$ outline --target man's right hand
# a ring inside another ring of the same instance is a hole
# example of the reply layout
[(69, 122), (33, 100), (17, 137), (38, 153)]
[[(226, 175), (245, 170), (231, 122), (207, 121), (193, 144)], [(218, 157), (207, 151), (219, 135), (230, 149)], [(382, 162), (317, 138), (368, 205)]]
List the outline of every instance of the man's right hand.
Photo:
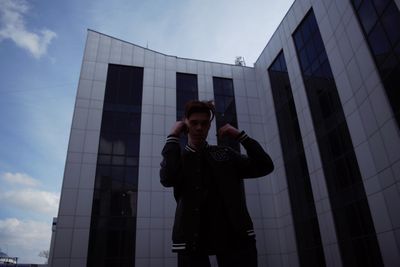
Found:
[(170, 135), (180, 136), (185, 130), (187, 126), (186, 125), (183, 121), (176, 121), (174, 125), (171, 130)]

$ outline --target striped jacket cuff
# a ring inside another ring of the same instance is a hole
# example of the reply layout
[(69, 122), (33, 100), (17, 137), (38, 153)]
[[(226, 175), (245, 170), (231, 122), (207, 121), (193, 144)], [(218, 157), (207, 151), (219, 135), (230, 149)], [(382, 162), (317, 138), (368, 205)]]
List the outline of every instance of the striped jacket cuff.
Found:
[(175, 252), (184, 251), (186, 248), (186, 243), (173, 243), (172, 246), (172, 251)]
[(242, 142), (249, 138), (249, 136), (243, 131), (241, 131), (239, 135), (236, 139), (240, 142)]
[(169, 135), (166, 139), (166, 143), (175, 143), (179, 144), (179, 137), (174, 135)]
[(247, 235), (250, 236), (255, 236), (255, 233), (253, 229), (249, 230), (247, 230)]

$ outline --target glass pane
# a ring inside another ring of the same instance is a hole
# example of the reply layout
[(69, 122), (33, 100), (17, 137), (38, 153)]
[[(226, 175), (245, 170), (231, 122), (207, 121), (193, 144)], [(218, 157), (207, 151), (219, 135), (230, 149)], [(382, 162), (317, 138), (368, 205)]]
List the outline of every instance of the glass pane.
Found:
[(113, 142), (113, 154), (116, 155), (124, 155), (125, 153), (126, 145), (125, 141), (124, 136), (118, 135), (114, 136), (116, 137)]
[(379, 15), (382, 14), (382, 13), (385, 9), (389, 3), (395, 4), (394, 3), (394, 1), (388, 0), (374, 0), (373, 3), (374, 1), (374, 6), (375, 6), (377, 11)]
[[(298, 31), (308, 28), (315, 28), (314, 47), (309, 42), (305, 41), (305, 46), (300, 50), (296, 44), (298, 57), (302, 68), (302, 74), (318, 145), (327, 186), (338, 237), (339, 246), (343, 261), (343, 265), (352, 266), (364, 259), (364, 256), (356, 255), (347, 249), (346, 240), (360, 239), (364, 237), (356, 229), (360, 225), (352, 226), (347, 222), (355, 223), (361, 221), (368, 225), (368, 232), (375, 236), (374, 243), (377, 244), (375, 231), (369, 209), (359, 214), (355, 214), (355, 212), (345, 213), (342, 209), (345, 203), (368, 204), (364, 188), (360, 190), (354, 190), (355, 187), (363, 183), (355, 155), (351, 138), (347, 126), (342, 106), (332, 74), (329, 63), (325, 56), (326, 52), (322, 45), (318, 45), (322, 40), (316, 24), (314, 15), (311, 10), (299, 26)], [(312, 51), (322, 49), (316, 64), (312, 64), (311, 68), (319, 77), (314, 76), (302, 66), (309, 65), (304, 54), (305, 47), (308, 52), (308, 59), (313, 58)], [(370, 1), (364, 1), (361, 7), (364, 15), (368, 14), (368, 19), (364, 26), (371, 28), (376, 21), (376, 12), (374, 21), (368, 13), (368, 4), (375, 13)], [(362, 254), (379, 254), (379, 249), (371, 248), (371, 252), (366, 248)], [(290, 141), (282, 138), (282, 143), (295, 147)], [(379, 38), (376, 39), (378, 49), (383, 46), (379, 43)], [(298, 194), (293, 202), (298, 201), (300, 194)], [(286, 124), (278, 123), (279, 127)], [(382, 260), (377, 266), (382, 266)], [(276, 114), (281, 117), (282, 112)], [(296, 173), (303, 173), (297, 169)], [(297, 150), (287, 149), (291, 152)], [(376, 37), (373, 33), (372, 40)], [(285, 137), (290, 138), (290, 134)], [(305, 212), (303, 208), (299, 210)], [(288, 152), (284, 151), (283, 155)]]
[(98, 158), (98, 162), (96, 163), (100, 164), (107, 165), (111, 164), (111, 156), (109, 155), (99, 155)]
[(111, 168), (108, 166), (97, 166), (96, 173), (96, 178), (95, 187), (99, 189), (102, 188), (106, 188), (110, 186), (111, 184)]
[(380, 70), (381, 70), (381, 76), (385, 79), (396, 67), (399, 63), (398, 59), (395, 57), (394, 53), (393, 53), (389, 55), (384, 62), (382, 62)]
[[(235, 105), (234, 98), (233, 81), (232, 79), (213, 77), (214, 95), (215, 103), (217, 112), (216, 115), (216, 125), (218, 129), (227, 123), (230, 123), (232, 126), (237, 127), (236, 107)], [(217, 139), (218, 145), (226, 145), (231, 147), (236, 150), (239, 150), (239, 146), (237, 142), (232, 142), (228, 140), (222, 139), (219, 136)]]
[(140, 160), (136, 157), (127, 157), (126, 160), (126, 165), (129, 166), (138, 166), (138, 161)]
[(101, 134), (100, 138), (99, 149), (99, 153), (104, 154), (111, 154), (112, 152), (112, 146), (111, 137), (105, 134)]
[(112, 65), (109, 65), (107, 76), (107, 81), (105, 95), (105, 102), (108, 103), (114, 103), (116, 100), (116, 96), (118, 81), (118, 72), (116, 68)]
[(372, 4), (372, 0), (364, 0), (364, 1), (359, 10), (359, 15), (361, 18), (361, 22), (366, 33), (367, 32), (368, 33), (375, 24), (376, 23), (378, 18), (374, 7)]
[(125, 112), (115, 112), (114, 119), (115, 122), (114, 127), (114, 132), (118, 131), (119, 132), (126, 132), (129, 128), (128, 129), (129, 125), (130, 114)]
[(119, 89), (118, 87), (117, 99), (117, 103), (120, 104), (128, 105), (129, 104), (130, 90), (131, 88), (124, 84), (123, 86), (121, 83)]
[(129, 121), (129, 122), (127, 126), (127, 131), (133, 133), (139, 133), (140, 131), (141, 115), (139, 114), (130, 114)]
[(360, 5), (362, 1), (363, 0), (352, 0), (353, 6), (354, 4), (355, 9), (359, 9), (358, 8)]
[(224, 86), (224, 90), (223, 94), (227, 96), (232, 96), (234, 94), (233, 89), (233, 83), (225, 83)]
[(126, 168), (125, 183), (130, 185), (131, 187), (132, 185), (136, 187), (138, 182), (138, 167), (128, 167)]
[[(305, 47), (305, 49), (307, 52), (308, 58), (311, 65), (315, 60), (317, 58), (318, 54), (316, 54), (316, 50), (314, 46), (314, 41), (310, 41)], [(317, 40), (316, 42), (318, 42)]]
[(220, 113), (224, 113), (225, 111), (225, 104), (223, 99), (220, 99), (220, 97), (215, 97), (215, 107), (217, 112)]
[(326, 60), (321, 66), (322, 72), (321, 72), (323, 76), (324, 77), (328, 79), (329, 78), (333, 78), (333, 75), (331, 70), (330, 65), (328, 60)]
[(304, 24), (300, 31), (302, 34), (302, 39), (304, 40), (304, 44), (305, 43), (309, 42), (312, 32), (311, 31), (309, 23), (309, 20), (307, 20)]
[(197, 100), (198, 98), (197, 75), (181, 73), (177, 73), (176, 76), (177, 88), (176, 93), (177, 115), (177, 120), (181, 120), (184, 116), (184, 111), (185, 105), (188, 101), (193, 100)]
[(113, 156), (112, 159), (112, 164), (115, 165), (124, 165), (125, 163), (125, 157), (121, 156)]
[(383, 26), (393, 46), (399, 42), (400, 38), (400, 14), (399, 10), (394, 2), (392, 1), (388, 8), (386, 10), (382, 17), (382, 20)]
[(113, 122), (113, 112), (105, 111), (103, 111), (102, 120), (102, 125), (101, 127), (102, 131), (109, 131), (113, 130), (114, 127)]
[(140, 147), (139, 135), (130, 135), (127, 140), (126, 143), (126, 155), (131, 156), (138, 156), (139, 154), (139, 145)]
[[(88, 262), (90, 266), (102, 266), (108, 262), (112, 265), (120, 265), (126, 263), (134, 264), (135, 252), (135, 231), (130, 231), (130, 241), (126, 242), (120, 238), (128, 232), (127, 227), (132, 227), (119, 219), (120, 216), (136, 217), (136, 203), (126, 197), (128, 189), (137, 191), (137, 186), (125, 184), (126, 177), (129, 177), (130, 170), (125, 170), (125, 165), (137, 166), (137, 162), (140, 127), (140, 121), (143, 75), (143, 68), (110, 64), (108, 74), (106, 86), (106, 96), (103, 113), (99, 152), (96, 174), (95, 187), (100, 189), (95, 193), (93, 202)], [(135, 154), (136, 158), (130, 158), (126, 160), (124, 154), (128, 151)], [(122, 251), (129, 249), (129, 255), (124, 255)], [(109, 218), (113, 215), (118, 218)], [(128, 256), (132, 259), (127, 260)]]
[(112, 175), (111, 173), (112, 177), (112, 180), (122, 181), (124, 180), (125, 172), (125, 168), (123, 167), (113, 166), (112, 168), (111, 166)]
[[(313, 44), (315, 49), (315, 53), (318, 57), (321, 54), (326, 54), (325, 52), (325, 48), (322, 40), (318, 34), (315, 34), (313, 38)], [(323, 52), (325, 53), (320, 53)]]
[[(294, 42), (295, 42), (298, 49), (302, 49), (302, 48), (304, 44), (302, 36), (300, 31), (298, 31), (298, 33), (297, 31), (295, 35), (294, 33)], [(275, 69), (278, 70), (280, 70), (280, 68)], [(275, 66), (278, 67), (280, 66)]]
[(299, 58), (301, 65), (302, 69), (304, 72), (307, 68), (308, 69), (310, 63), (309, 62), (309, 61), (306, 49), (303, 48), (299, 53), (299, 57), (301, 58)]
[[(304, 154), (303, 144), (299, 127), (295, 105), (292, 94), (288, 73), (281, 71), (278, 73), (269, 69), (269, 73), (274, 103), (276, 110), (277, 119), (282, 148), (284, 162), (291, 204), (295, 230), (297, 245), (299, 249), (299, 258), (302, 266), (310, 266), (310, 258), (315, 258), (314, 263), (319, 259), (323, 259), (318, 266), (325, 266), (325, 263), (322, 249), (314, 250), (310, 252), (310, 248), (321, 247), (321, 239), (319, 229), (317, 225), (310, 225), (310, 216), (313, 216), (314, 220), (316, 212), (311, 187), (309, 174)], [(274, 62), (284, 63), (284, 57), (282, 51)], [(301, 222), (307, 221), (307, 224)]]
[(368, 38), (371, 48), (375, 56), (386, 57), (389, 52), (390, 52), (391, 48), (390, 42), (389, 41), (386, 36), (380, 23), (377, 23), (376, 25), (371, 32)]

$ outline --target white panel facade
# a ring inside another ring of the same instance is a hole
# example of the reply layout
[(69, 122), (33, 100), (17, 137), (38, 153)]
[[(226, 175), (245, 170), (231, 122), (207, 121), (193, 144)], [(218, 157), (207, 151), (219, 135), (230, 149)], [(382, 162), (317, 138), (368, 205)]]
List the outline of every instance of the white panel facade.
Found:
[[(197, 74), (200, 100), (213, 100), (213, 76), (233, 79), (238, 122), (238, 126), (261, 143), (271, 157), (275, 165), (275, 171), (267, 177), (245, 181), (248, 208), (254, 223), (257, 236), (259, 266), (299, 266), (298, 252), (294, 225), (280, 139), (268, 70), (280, 51), (284, 53), (303, 142), (327, 266), (342, 266), (339, 248), (332, 211), (309, 105), (299, 63), (292, 36), (306, 14), (312, 7), (320, 30), (350, 133), (384, 263), (388, 266), (397, 266), (400, 262), (400, 143), (399, 130), (373, 59), (350, 1), (344, 0), (296, 0), (260, 55), (253, 68), (181, 58), (166, 55), (89, 30), (86, 43), (77, 93), (68, 149), (58, 217), (51, 262), (55, 266), (86, 266), (89, 243), (91, 212), (105, 88), (109, 64), (119, 64), (144, 68), (140, 144), (135, 261), (137, 266), (176, 266), (176, 255), (171, 252), (171, 237), (175, 206), (172, 190), (164, 188), (159, 184), (159, 167), (164, 140), (176, 118), (176, 72)], [(211, 127), (208, 142), (216, 144), (215, 123)]]

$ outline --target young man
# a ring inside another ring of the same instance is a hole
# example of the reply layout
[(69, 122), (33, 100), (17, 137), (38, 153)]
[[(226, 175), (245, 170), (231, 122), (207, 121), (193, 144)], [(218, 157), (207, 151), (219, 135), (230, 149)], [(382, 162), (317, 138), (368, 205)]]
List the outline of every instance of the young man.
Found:
[[(161, 163), (160, 178), (161, 184), (166, 187), (173, 187), (177, 205), (173, 230), (173, 251), (178, 253), (178, 267), (197, 267), (210, 266), (208, 255), (216, 255), (219, 267), (229, 266), (252, 267), (257, 265), (257, 253), (254, 229), (246, 205), (242, 179), (259, 177), (271, 173), (274, 167), (270, 158), (265, 152), (258, 142), (250, 138), (243, 130), (242, 132), (227, 123), (217, 131), (220, 137), (234, 138), (243, 145), (247, 152), (247, 156), (241, 154), (228, 147), (208, 145), (206, 140), (214, 114), (213, 102), (191, 101), (185, 105), (185, 116), (183, 121), (176, 122), (171, 131), (162, 152), (163, 159)], [(182, 152), (180, 148), (179, 140), (182, 133), (187, 134), (188, 143)]]

